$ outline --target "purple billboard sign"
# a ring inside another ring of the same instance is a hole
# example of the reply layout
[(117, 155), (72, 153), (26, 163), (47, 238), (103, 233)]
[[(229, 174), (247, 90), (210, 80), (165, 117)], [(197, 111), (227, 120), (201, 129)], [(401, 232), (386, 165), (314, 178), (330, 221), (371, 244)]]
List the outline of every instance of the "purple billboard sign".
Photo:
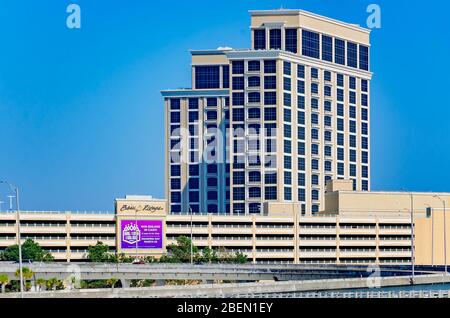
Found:
[(161, 249), (163, 244), (163, 226), (162, 221), (158, 220), (121, 220), (121, 249)]

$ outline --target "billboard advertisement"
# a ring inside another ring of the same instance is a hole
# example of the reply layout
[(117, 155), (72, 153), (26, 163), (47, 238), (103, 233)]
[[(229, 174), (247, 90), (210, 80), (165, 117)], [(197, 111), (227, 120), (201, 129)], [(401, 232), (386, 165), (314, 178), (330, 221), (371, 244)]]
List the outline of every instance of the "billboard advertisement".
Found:
[(163, 249), (163, 221), (159, 220), (130, 220), (123, 219), (121, 222), (121, 249)]

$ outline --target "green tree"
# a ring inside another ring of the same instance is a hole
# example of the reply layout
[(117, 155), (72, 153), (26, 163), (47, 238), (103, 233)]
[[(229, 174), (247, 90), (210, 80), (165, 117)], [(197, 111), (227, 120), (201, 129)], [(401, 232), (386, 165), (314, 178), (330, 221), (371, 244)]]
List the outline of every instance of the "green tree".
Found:
[(92, 262), (106, 262), (110, 260), (111, 260), (111, 256), (109, 253), (109, 249), (108, 245), (107, 245), (102, 242), (99, 241), (93, 246), (90, 245), (88, 248), (88, 253), (87, 258)]
[(217, 263), (219, 260), (217, 253), (215, 250), (208, 247), (205, 247), (202, 251), (202, 262), (207, 263)]
[[(28, 290), (31, 285), (32, 284), (28, 284), (28, 281), (32, 279), (34, 275), (34, 272), (30, 269), (27, 267), (23, 267), (22, 270), (22, 274), (24, 282), (24, 287), (27, 287), (24, 289)], [(20, 279), (20, 269), (17, 269), (15, 273), (15, 276)]]
[[(27, 239), (22, 245), (22, 259), (25, 261), (31, 260), (32, 261), (39, 261), (50, 262), (54, 260), (53, 256), (50, 253), (43, 250), (38, 243), (31, 239)], [(1, 260), (8, 261), (15, 261), (15, 262), (19, 261), (19, 247), (17, 244), (7, 247), (1, 256)]]
[(50, 289), (54, 291), (58, 290), (63, 289), (63, 285), (62, 281), (61, 281), (56, 278), (49, 278), (51, 279), (47, 280), (47, 286), (46, 286), (49, 291)]
[[(168, 254), (163, 256), (160, 260), (160, 262), (165, 263), (189, 263), (191, 258), (191, 245), (192, 243), (190, 239), (184, 236), (177, 237), (177, 244), (172, 244), (167, 247)], [(192, 244), (192, 253), (194, 261), (197, 261), (201, 259), (201, 257), (198, 252), (198, 248)]]
[(116, 284), (118, 283), (119, 279), (113, 277), (109, 279), (105, 282), (112, 288), (113, 291), (114, 289)]
[(40, 291), (44, 290), (45, 286), (46, 288), (47, 283), (48, 282), (44, 279), (41, 278), (36, 280), (36, 284), (39, 290)]
[(6, 284), (7, 286), (10, 282), (10, 281), (9, 277), (5, 274), (1, 274), (0, 277), (0, 282), (1, 288), (3, 295), (6, 291)]

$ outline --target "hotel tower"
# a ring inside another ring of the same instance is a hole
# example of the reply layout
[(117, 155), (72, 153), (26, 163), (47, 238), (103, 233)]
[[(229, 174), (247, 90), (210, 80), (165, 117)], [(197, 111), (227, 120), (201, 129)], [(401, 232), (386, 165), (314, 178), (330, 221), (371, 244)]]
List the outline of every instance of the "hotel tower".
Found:
[(188, 213), (264, 214), (271, 203), (294, 204), (299, 215), (313, 215), (323, 210), (326, 184), (331, 179), (353, 180), (353, 190), (370, 192), (370, 82), (372, 75), (369, 64), (370, 30), (300, 10), (272, 10), (268, 11), (251, 11), (251, 49), (239, 50), (228, 48), (192, 51), (192, 89), (162, 91), (166, 116), (166, 194), (171, 214)]

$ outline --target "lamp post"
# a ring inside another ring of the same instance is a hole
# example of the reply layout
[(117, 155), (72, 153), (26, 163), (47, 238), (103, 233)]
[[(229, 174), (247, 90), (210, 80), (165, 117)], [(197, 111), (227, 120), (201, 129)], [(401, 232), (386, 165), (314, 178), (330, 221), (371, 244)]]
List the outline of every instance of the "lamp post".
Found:
[[(21, 235), (20, 216), (19, 195), (19, 188), (6, 181), (0, 181), (0, 184), (5, 184), (9, 186), (11, 190), (15, 191), (16, 207), (16, 211), (17, 233), (17, 241), (19, 252), (19, 266), (20, 286), (20, 290), (21, 298), (25, 297), (24, 296), (23, 292), (23, 271), (22, 256)], [(10, 200), (12, 200), (11, 196), (10, 195)]]
[(191, 207), (189, 204), (190, 218), (190, 262), (192, 266), (193, 264), (193, 212)]
[(445, 275), (447, 275), (447, 248), (446, 229), (446, 201), (439, 196), (437, 195), (433, 196), (438, 199), (442, 202), (444, 210), (443, 209), (444, 227), (444, 261), (445, 271)]

